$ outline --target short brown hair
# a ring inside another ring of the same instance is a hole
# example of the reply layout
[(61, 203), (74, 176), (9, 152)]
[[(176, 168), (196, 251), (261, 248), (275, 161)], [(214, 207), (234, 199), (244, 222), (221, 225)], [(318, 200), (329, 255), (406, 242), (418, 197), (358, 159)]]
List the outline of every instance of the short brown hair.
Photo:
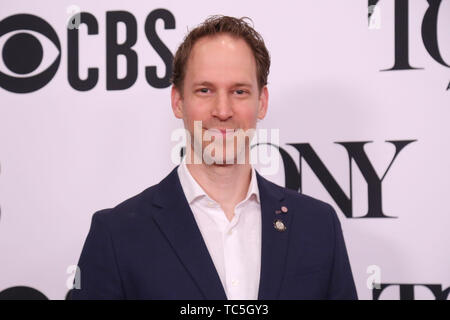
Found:
[(192, 49), (197, 40), (203, 37), (212, 36), (223, 33), (229, 34), (235, 37), (244, 39), (253, 52), (256, 62), (258, 86), (260, 91), (266, 85), (270, 67), (270, 56), (262, 37), (254, 28), (247, 23), (246, 19), (253, 21), (247, 17), (238, 18), (220, 15), (215, 15), (209, 17), (201, 24), (192, 30), (187, 34), (177, 50), (173, 61), (171, 82), (182, 94), (183, 85), (186, 69), (187, 62)]

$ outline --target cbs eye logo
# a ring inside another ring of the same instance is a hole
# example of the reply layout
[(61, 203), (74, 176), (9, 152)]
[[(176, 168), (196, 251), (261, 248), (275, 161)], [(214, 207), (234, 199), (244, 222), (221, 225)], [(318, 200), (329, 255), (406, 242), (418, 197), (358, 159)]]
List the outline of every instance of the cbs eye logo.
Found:
[[(28, 14), (17, 14), (6, 18), (0, 22), (0, 49), (1, 53), (0, 64), (0, 87), (15, 93), (27, 93), (35, 91), (45, 86), (54, 76), (59, 66), (61, 58), (61, 48), (59, 40), (55, 31), (47, 22), (36, 16)], [(48, 51), (53, 51), (55, 56), (54, 60), (48, 57)], [(53, 50), (47, 49), (53, 45)]]

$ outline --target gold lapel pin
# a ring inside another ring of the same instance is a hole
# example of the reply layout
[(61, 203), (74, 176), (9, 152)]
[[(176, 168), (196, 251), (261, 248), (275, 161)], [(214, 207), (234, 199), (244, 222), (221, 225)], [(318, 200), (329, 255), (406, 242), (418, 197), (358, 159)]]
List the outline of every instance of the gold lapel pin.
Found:
[(286, 227), (282, 220), (277, 219), (277, 220), (274, 221), (274, 227), (276, 230), (282, 232), (280, 231), (285, 231), (286, 229)]

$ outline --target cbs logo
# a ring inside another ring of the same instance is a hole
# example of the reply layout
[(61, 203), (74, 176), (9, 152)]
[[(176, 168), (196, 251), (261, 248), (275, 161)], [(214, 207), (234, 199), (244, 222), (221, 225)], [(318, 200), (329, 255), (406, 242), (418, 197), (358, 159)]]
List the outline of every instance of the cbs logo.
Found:
[[(44, 20), (36, 16), (28, 14), (17, 14), (6, 18), (0, 22), (0, 48), (2, 48), (0, 63), (0, 87), (15, 93), (27, 93), (35, 91), (46, 85), (54, 76), (59, 66), (61, 58), (61, 46), (57, 35), (54, 29)], [(57, 51), (55, 57), (46, 68), (41, 66), (44, 62), (48, 62), (48, 57), (44, 57), (43, 42), (50, 42), (54, 47), (53, 51)]]
[[(0, 87), (8, 91), (16, 93), (26, 93), (33, 92), (45, 86), (55, 76), (61, 61), (61, 45), (56, 32), (46, 21), (34, 15), (26, 14), (16, 14), (8, 17), (0, 21)], [(138, 56), (133, 47), (137, 44), (138, 26), (135, 16), (128, 11), (107, 11), (104, 30), (106, 38), (105, 56), (106, 60), (105, 72), (106, 80), (106, 90), (124, 90), (129, 88), (136, 82), (138, 74)], [(83, 36), (94, 37), (93, 40), (98, 41), (99, 27), (97, 17), (87, 12), (80, 12), (70, 18), (67, 28), (67, 78), (70, 86), (74, 89), (80, 91), (89, 91), (97, 85), (99, 77), (99, 67), (88, 67), (86, 79), (80, 76), (79, 54), (80, 35), (78, 25), (84, 25), (88, 33), (83, 32)], [(162, 19), (165, 29), (175, 29), (175, 18), (171, 12), (165, 9), (160, 8), (151, 11), (145, 19), (144, 32), (147, 41), (163, 62), (165, 71), (161, 77), (155, 65), (145, 66), (145, 77), (147, 82), (151, 87), (160, 89), (169, 87), (172, 70), (173, 54), (161, 39), (156, 30), (157, 21)], [(125, 41), (118, 42), (118, 27), (121, 23), (125, 25)], [(125, 63), (125, 76), (119, 76), (118, 59), (119, 55)], [(73, 19), (76, 23), (74, 29)], [(95, 50), (96, 55), (100, 54)]]

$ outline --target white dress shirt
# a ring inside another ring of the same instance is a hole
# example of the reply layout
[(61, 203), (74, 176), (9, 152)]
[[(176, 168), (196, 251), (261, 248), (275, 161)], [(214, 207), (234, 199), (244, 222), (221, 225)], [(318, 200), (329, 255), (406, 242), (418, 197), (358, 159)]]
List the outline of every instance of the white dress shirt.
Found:
[(218, 274), (228, 299), (254, 300), (258, 298), (261, 258), (261, 208), (255, 170), (252, 166), (251, 180), (246, 198), (234, 207), (234, 216), (230, 222), (219, 204), (210, 198), (189, 172), (184, 157), (177, 170), (181, 185)]

